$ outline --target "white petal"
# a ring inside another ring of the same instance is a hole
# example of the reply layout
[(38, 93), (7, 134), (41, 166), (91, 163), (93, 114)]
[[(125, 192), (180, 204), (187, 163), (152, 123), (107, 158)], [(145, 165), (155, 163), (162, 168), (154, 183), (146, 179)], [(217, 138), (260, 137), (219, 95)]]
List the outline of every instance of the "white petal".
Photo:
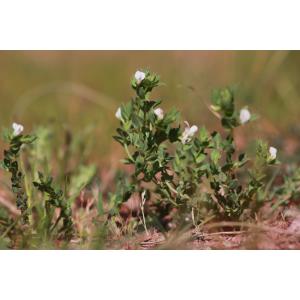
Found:
[(145, 78), (146, 74), (144, 72), (140, 71), (136, 71), (135, 75), (134, 76), (138, 84), (140, 84)]
[(277, 155), (277, 149), (274, 147), (270, 147), (269, 150), (269, 152), (271, 159), (274, 159), (272, 160), (276, 159)]
[(115, 115), (117, 119), (121, 120), (122, 119), (121, 108), (119, 107), (116, 112)]
[(189, 121), (184, 121), (184, 123), (187, 129), (188, 128), (189, 130), (190, 126), (189, 123), (187, 122)]
[(240, 114), (239, 119), (240, 117), (240, 123), (243, 124), (247, 123), (250, 119), (251, 118), (251, 114), (248, 109), (245, 108), (240, 110)]
[(182, 143), (184, 144), (190, 141), (192, 136), (198, 131), (198, 127), (195, 125), (194, 125), (191, 127), (190, 127), (188, 122), (186, 121), (184, 121), (184, 123), (186, 127), (183, 132), (181, 138)]
[(164, 111), (160, 108), (156, 108), (154, 111), (155, 114), (159, 120), (162, 120), (164, 117)]
[(189, 130), (190, 135), (192, 136), (198, 131), (198, 127), (195, 125), (193, 125)]
[(225, 195), (225, 191), (223, 187), (224, 186), (221, 186), (218, 192), (220, 195), (224, 197)]
[(13, 123), (12, 125), (13, 131), (13, 135), (16, 136), (22, 133), (24, 129), (24, 128), (21, 124)]
[(181, 137), (180, 138), (181, 142), (184, 144), (185, 144), (190, 140), (189, 137), (189, 133), (188, 135), (189, 129), (190, 128), (186, 128), (184, 132), (183, 132)]
[(182, 144), (186, 144), (189, 140), (188, 136), (182, 136), (181, 139)]

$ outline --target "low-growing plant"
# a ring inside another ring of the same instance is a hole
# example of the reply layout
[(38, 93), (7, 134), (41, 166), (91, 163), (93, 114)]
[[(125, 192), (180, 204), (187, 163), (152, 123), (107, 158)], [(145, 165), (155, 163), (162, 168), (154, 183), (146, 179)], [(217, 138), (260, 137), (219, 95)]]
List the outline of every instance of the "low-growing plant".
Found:
[(289, 204), (290, 202), (294, 202), (298, 203), (300, 198), (300, 168), (296, 166), (290, 166), (287, 171), (285, 175), (283, 177), (283, 183), (274, 187), (271, 194), (271, 197), (275, 197), (276, 201), (274, 203), (272, 207), (273, 209), (274, 210), (280, 206)]
[[(53, 178), (49, 177), (45, 178), (43, 174), (39, 172), (39, 181), (34, 181), (33, 184), (40, 192), (47, 194), (48, 198), (45, 202), (45, 226), (51, 233), (55, 228), (61, 219), (64, 223), (58, 232), (63, 234), (64, 239), (69, 240), (72, 238), (73, 233), (73, 229), (72, 212), (69, 204), (63, 196), (63, 192), (59, 189), (55, 189), (53, 186)], [(58, 208), (60, 211), (60, 213), (54, 224), (52, 226), (52, 222), (55, 208)]]
[(12, 191), (16, 196), (16, 204), (17, 208), (21, 211), (22, 216), (22, 220), (24, 224), (28, 223), (28, 213), (29, 215), (28, 206), (28, 198), (24, 186), (24, 175), (20, 169), (19, 158), (21, 148), (25, 145), (33, 142), (37, 138), (32, 135), (25, 135), (21, 134), (23, 130), (23, 126), (19, 124), (13, 123), (12, 130), (4, 130), (4, 137), (5, 141), (9, 143), (9, 149), (4, 151), (4, 157), (2, 163), (2, 167), (7, 171), (11, 173), (11, 183)]
[[(62, 190), (53, 188), (52, 179), (50, 176), (45, 177), (41, 172), (37, 172), (37, 168), (44, 167), (46, 172), (49, 173), (50, 155), (49, 149), (45, 145), (49, 132), (43, 128), (38, 128), (37, 135), (28, 134), (24, 136), (22, 133), (24, 129), (22, 125), (13, 123), (12, 129), (5, 129), (3, 135), (6, 142), (9, 143), (9, 148), (4, 151), (4, 157), (1, 163), (3, 169), (11, 173), (11, 181), (12, 191), (16, 198), (16, 205), (21, 213), (22, 224), (27, 224), (28, 230), (27, 234), (31, 234), (40, 229), (47, 233), (48, 239), (62, 219), (62, 224), (61, 229), (57, 230), (58, 234), (66, 240), (70, 240), (73, 234), (74, 230), (70, 205), (70, 201), (64, 198)], [(82, 188), (88, 183), (84, 181), (87, 175), (80, 173), (81, 177), (73, 180), (77, 183), (73, 185), (77, 194), (78, 184)], [(28, 170), (26, 170), (24, 161), (22, 160), (21, 153), (26, 145), (29, 145), (27, 154), (29, 154), (28, 161)], [(35, 216), (42, 206), (44, 213), (37, 225), (34, 221), (29, 222), (33, 217), (33, 211), (35, 211)], [(37, 190), (47, 195), (47, 199), (41, 202), (37, 201)], [(59, 209), (59, 215), (56, 219), (54, 215), (55, 209)], [(17, 226), (17, 222), (13, 222), (11, 228)], [(28, 201), (30, 197), (35, 197), (34, 201)], [(40, 135), (42, 140), (37, 139)], [(35, 224), (38, 227), (34, 228)]]
[[(174, 109), (167, 113), (160, 107), (163, 101), (151, 99), (151, 91), (160, 84), (159, 77), (147, 71), (143, 72), (138, 71), (130, 84), (137, 94), (130, 102), (121, 106), (117, 111), (116, 116), (120, 121), (120, 126), (117, 131), (115, 138), (125, 149), (127, 156), (123, 163), (134, 165), (135, 192), (143, 193), (143, 183), (153, 182), (152, 192), (160, 202), (169, 204), (180, 211), (191, 211), (194, 223), (196, 214), (202, 220), (201, 209), (212, 210), (214, 214), (234, 219), (239, 218), (245, 209), (261, 200), (260, 196), (263, 190), (266, 167), (276, 163), (276, 149), (272, 147), (268, 148), (266, 143), (262, 142), (257, 143), (256, 157), (252, 160), (243, 153), (236, 153), (234, 137), (234, 129), (256, 118), (245, 107), (238, 112), (235, 107), (234, 91), (229, 88), (215, 90), (212, 95), (212, 103), (210, 110), (219, 118), (224, 129), (224, 133), (214, 132), (210, 134), (204, 126), (199, 131), (197, 126), (184, 122), (185, 126), (182, 131), (179, 113)], [(248, 179), (244, 179), (239, 176), (243, 167), (248, 174)]]

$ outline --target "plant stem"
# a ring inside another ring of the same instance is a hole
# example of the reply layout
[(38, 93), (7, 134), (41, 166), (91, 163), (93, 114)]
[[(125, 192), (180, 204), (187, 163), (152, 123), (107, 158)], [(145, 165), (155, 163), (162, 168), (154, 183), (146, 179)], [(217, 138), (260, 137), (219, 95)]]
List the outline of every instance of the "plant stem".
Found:
[(124, 147), (127, 154), (130, 160), (134, 161), (133, 157), (132, 157), (126, 144), (124, 144)]
[(141, 209), (143, 221), (144, 228), (147, 235), (149, 235), (149, 231), (148, 233), (145, 217), (144, 212), (144, 205), (141, 205)]
[[(24, 164), (22, 157), (22, 153), (19, 158), (19, 160), (20, 168), (23, 174), (25, 191), (27, 198), (27, 207), (29, 211), (31, 210), (32, 206), (32, 195), (30, 187), (30, 184), (28, 180)], [(32, 215), (30, 214), (29, 213), (28, 218), (29, 225), (32, 225)]]

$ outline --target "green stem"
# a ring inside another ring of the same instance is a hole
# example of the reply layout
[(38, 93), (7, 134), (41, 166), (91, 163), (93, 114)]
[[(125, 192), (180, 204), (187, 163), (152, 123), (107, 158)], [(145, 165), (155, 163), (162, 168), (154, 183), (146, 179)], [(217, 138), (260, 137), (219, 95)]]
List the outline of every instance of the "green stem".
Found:
[(128, 157), (129, 157), (130, 160), (134, 161), (134, 160), (131, 154), (130, 153), (128, 148), (126, 144), (124, 144), (124, 147)]
[(168, 186), (171, 191), (178, 195), (178, 192), (173, 188), (169, 182), (165, 182), (167, 186)]
[[(26, 175), (26, 172), (23, 160), (22, 161), (22, 156), (21, 154), (19, 158), (20, 168), (23, 174), (24, 181), (24, 185), (25, 191), (27, 198), (27, 203), (28, 211), (30, 211), (32, 207), (32, 195), (30, 187), (30, 184)], [(32, 219), (32, 215), (30, 214), (29, 213), (28, 218), (29, 225), (32, 225), (33, 221)]]

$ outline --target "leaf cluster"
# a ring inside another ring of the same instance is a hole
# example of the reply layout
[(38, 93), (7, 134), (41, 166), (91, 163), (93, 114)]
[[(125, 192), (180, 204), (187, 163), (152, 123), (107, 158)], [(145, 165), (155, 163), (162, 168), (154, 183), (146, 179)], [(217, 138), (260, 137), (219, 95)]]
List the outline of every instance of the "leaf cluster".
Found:
[(6, 131), (5, 135), (6, 139), (9, 143), (9, 147), (8, 150), (4, 150), (4, 157), (2, 162), (1, 160), (1, 165), (4, 170), (10, 172), (11, 176), (11, 185), (13, 193), (16, 195), (16, 203), (17, 207), (21, 212), (23, 223), (28, 223), (28, 208), (27, 197), (26, 193), (24, 189), (23, 176), (22, 172), (19, 167), (18, 157), (21, 149), (23, 145), (29, 144), (33, 143), (36, 139), (36, 137), (32, 135), (20, 135), (14, 136), (10, 131)]
[(59, 232), (63, 234), (65, 239), (71, 239), (73, 235), (73, 229), (72, 212), (69, 203), (64, 198), (62, 190), (53, 188), (53, 179), (51, 176), (45, 177), (40, 171), (38, 175), (39, 177), (39, 181), (34, 181), (33, 184), (40, 192), (45, 193), (48, 197), (45, 204), (46, 210), (46, 216), (50, 224), (53, 212), (51, 214), (51, 207), (60, 209), (60, 214), (55, 223), (52, 227), (51, 231), (54, 229), (61, 219), (63, 222), (62, 226)]

